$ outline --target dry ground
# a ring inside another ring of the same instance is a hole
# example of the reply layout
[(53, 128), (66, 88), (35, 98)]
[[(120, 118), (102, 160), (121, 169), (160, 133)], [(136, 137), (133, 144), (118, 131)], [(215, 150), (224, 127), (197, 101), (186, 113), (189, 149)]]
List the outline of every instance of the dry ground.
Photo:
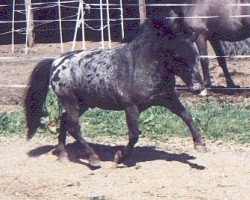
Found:
[(126, 144), (125, 140), (115, 140), (104, 138), (101, 146), (100, 142), (93, 144), (94, 149), (99, 153), (102, 161), (102, 169), (92, 170), (86, 165), (86, 161), (78, 158), (80, 153), (75, 144), (68, 145), (67, 149), (70, 155), (71, 161), (59, 162), (52, 152), (54, 148), (55, 140), (41, 139), (36, 138), (28, 143), (22, 139), (10, 139), (2, 138), (0, 148), (0, 199), (10, 200), (13, 199), (90, 199), (96, 197), (100, 199), (121, 200), (137, 200), (180, 199), (219, 200), (223, 199), (240, 200), (245, 200), (250, 199), (250, 149), (248, 145), (242, 146), (234, 144), (224, 144), (221, 142), (206, 142), (210, 152), (203, 154), (196, 153), (192, 148), (192, 143), (190, 139), (172, 139), (165, 143), (154, 141), (141, 140), (133, 153), (132, 164), (130, 167), (113, 168), (113, 157), (117, 148), (113, 144)]
[[(11, 138), (1, 137), (0, 142), (0, 199), (12, 200), (17, 199), (86, 199), (99, 197), (95, 199), (128, 200), (137, 199), (141, 200), (168, 199), (199, 199), (207, 200), (220, 199), (245, 200), (250, 199), (250, 162), (249, 145), (241, 145), (207, 141), (209, 152), (204, 154), (198, 154), (193, 150), (191, 138), (187, 139), (172, 139), (165, 143), (154, 141), (140, 140), (134, 152), (130, 167), (122, 167), (114, 169), (112, 160), (117, 149), (113, 145), (126, 145), (126, 139), (102, 138), (94, 142), (93, 146), (100, 156), (103, 162), (102, 169), (91, 170), (83, 159), (79, 159), (80, 151), (71, 141), (67, 148), (70, 156), (71, 161), (60, 163), (52, 153), (57, 139), (48, 139), (36, 138), (29, 142), (19, 138)], [(58, 56), (60, 51), (59, 45), (36, 45), (29, 53), (32, 57), (23, 58), (24, 48), (17, 44), (14, 56), (21, 54), (18, 59), (0, 60), (0, 85), (15, 84), (27, 84), (28, 77), (33, 68), (38, 61), (34, 56)], [(249, 87), (250, 65), (250, 60), (229, 60), (229, 68), (236, 83), (242, 87)], [(23, 89), (0, 88), (0, 103), (5, 109), (9, 109), (9, 105), (21, 105), (23, 100)], [(211, 69), (213, 77), (213, 84), (217, 86), (225, 86), (225, 82), (220, 69), (214, 60)], [(246, 95), (237, 95), (227, 96), (217, 95), (216, 98), (226, 99), (232, 102), (243, 103), (250, 103), (250, 98)], [(0, 56), (10, 56), (10, 46), (0, 46)], [(203, 100), (191, 95), (189, 102)], [(185, 100), (185, 96), (180, 97)]]

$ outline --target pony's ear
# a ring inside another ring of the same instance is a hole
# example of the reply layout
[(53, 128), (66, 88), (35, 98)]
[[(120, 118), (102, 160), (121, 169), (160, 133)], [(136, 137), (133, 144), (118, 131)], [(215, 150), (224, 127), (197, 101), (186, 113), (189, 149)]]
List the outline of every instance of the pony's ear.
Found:
[(179, 16), (173, 11), (175, 10), (171, 10), (167, 15), (165, 18), (170, 21), (168, 22), (173, 26), (177, 24), (177, 19), (179, 19)]

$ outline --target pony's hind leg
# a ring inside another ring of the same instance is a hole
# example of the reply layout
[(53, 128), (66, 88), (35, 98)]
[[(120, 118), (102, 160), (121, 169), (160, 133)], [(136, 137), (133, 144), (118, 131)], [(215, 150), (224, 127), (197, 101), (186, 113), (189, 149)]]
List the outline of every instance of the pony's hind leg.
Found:
[(114, 162), (117, 165), (124, 162), (125, 161), (129, 158), (131, 154), (135, 144), (136, 144), (139, 138), (139, 126), (138, 121), (139, 115), (139, 111), (137, 107), (138, 106), (132, 106), (125, 109), (127, 123), (129, 131), (129, 141), (126, 147), (122, 150), (120, 150), (116, 153)]
[(65, 113), (63, 113), (60, 119), (60, 127), (58, 139), (58, 146), (57, 144), (55, 153), (58, 157), (58, 158), (61, 162), (63, 159), (68, 157), (65, 147), (66, 141), (67, 125), (67, 114)]
[[(76, 100), (71, 100), (69, 101), (65, 101), (65, 100), (61, 102), (66, 112), (64, 120), (65, 118), (64, 124), (61, 125), (63, 129), (63, 127), (67, 127), (67, 130), (70, 135), (76, 140), (76, 142), (80, 143), (83, 148), (84, 155), (85, 155), (88, 160), (91, 167), (100, 167), (100, 160), (96, 153), (94, 151), (83, 138), (81, 135), (79, 120), (80, 115), (84, 113), (87, 109), (88, 108), (82, 108), (80, 109), (79, 105)], [(63, 143), (65, 143), (66, 132), (62, 131), (60, 136), (59, 137), (59, 142), (58, 146), (62, 145), (63, 147)]]

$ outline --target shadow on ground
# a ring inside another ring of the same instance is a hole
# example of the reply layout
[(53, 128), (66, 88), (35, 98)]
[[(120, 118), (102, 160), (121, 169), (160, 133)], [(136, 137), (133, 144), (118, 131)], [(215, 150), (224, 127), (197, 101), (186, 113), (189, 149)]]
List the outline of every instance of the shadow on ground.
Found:
[[(200, 170), (204, 170), (206, 167), (190, 162), (191, 160), (195, 160), (195, 157), (185, 153), (175, 154), (177, 153), (170, 153), (162, 150), (158, 150), (152, 146), (147, 146), (145, 147), (135, 147), (131, 157), (127, 163), (125, 163), (128, 167), (134, 166), (138, 163), (149, 161), (160, 160), (164, 160), (169, 162), (176, 161), (188, 165), (192, 168)], [(123, 148), (123, 146), (115, 146), (100, 144), (89, 143), (90, 145), (100, 157), (101, 161), (113, 161), (115, 155), (118, 150)], [(71, 143), (66, 145), (66, 150), (68, 154), (68, 157), (71, 162), (80, 164), (89, 165), (84, 161), (82, 159), (86, 158), (81, 150), (80, 144), (76, 143)], [(28, 154), (31, 157), (38, 157), (43, 154), (49, 153), (51, 150), (52, 154), (56, 147), (52, 145), (44, 145), (46, 146), (41, 146), (29, 151)]]

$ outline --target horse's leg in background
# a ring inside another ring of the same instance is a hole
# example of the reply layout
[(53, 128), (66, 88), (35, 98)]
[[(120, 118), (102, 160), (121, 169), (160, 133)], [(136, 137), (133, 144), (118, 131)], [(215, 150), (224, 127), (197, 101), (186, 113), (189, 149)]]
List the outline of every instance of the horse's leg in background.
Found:
[(186, 110), (181, 103), (175, 93), (167, 95), (167, 101), (164, 101), (161, 106), (163, 106), (167, 108), (182, 119), (185, 122), (189, 129), (192, 135), (194, 143), (194, 148), (199, 152), (205, 152), (207, 151), (206, 146), (203, 140), (202, 139), (200, 134), (193, 121), (191, 116)]
[(225, 77), (226, 79), (227, 87), (236, 87), (236, 86), (233, 81), (229, 72), (228, 69), (226, 61), (225, 54), (222, 48), (220, 41), (216, 39), (210, 38), (210, 40), (209, 40), (217, 57), (218, 62), (222, 69)]
[(203, 80), (206, 87), (211, 87), (211, 82), (209, 70), (209, 59), (206, 57), (201, 57), (204, 56), (208, 56), (208, 53), (207, 40), (205, 35), (200, 34), (197, 39), (196, 42), (197, 47), (200, 55), (201, 56), (200, 59), (201, 64), (203, 73)]
[[(67, 127), (67, 130), (72, 137), (79, 143), (80, 143), (83, 148), (84, 154), (87, 158), (91, 167), (100, 167), (100, 160), (96, 153), (94, 151), (83, 138), (81, 134), (79, 122), (79, 120), (80, 116), (89, 108), (80, 108), (79, 105), (75, 99), (71, 97), (70, 99), (69, 96), (67, 100), (65, 100), (65, 99), (61, 101), (62, 105), (66, 112), (65, 119), (63, 126)], [(61, 140), (63, 141), (60, 141), (60, 136), (59, 139), (59, 144), (63, 142), (65, 137), (63, 132), (62, 131)]]
[(131, 106), (126, 109), (125, 109), (127, 124), (129, 131), (129, 141), (126, 147), (122, 150), (120, 150), (116, 153), (115, 158), (115, 164), (119, 164), (122, 163), (128, 159), (131, 154), (135, 144), (136, 144), (139, 138), (139, 125), (138, 121), (140, 112), (139, 111), (137, 106), (133, 105), (134, 106)]

